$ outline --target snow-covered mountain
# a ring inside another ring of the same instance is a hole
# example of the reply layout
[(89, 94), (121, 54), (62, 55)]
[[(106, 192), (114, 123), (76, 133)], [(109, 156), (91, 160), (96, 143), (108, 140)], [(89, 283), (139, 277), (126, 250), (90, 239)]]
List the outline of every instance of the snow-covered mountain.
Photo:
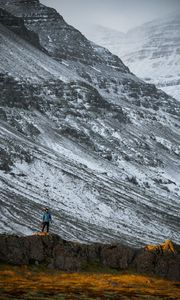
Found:
[(165, 18), (146, 23), (141, 26), (129, 31), (124, 35), (120, 32), (98, 26), (92, 28), (92, 30), (88, 32), (88, 37), (95, 42), (109, 49), (113, 53), (121, 57), (123, 61), (130, 69), (133, 72), (147, 82), (157, 84), (155, 85), (179, 100), (180, 100), (180, 13), (179, 13), (169, 15)]
[[(138, 245), (151, 242), (158, 242), (171, 237), (175, 242), (180, 242), (179, 225), (179, 202), (180, 188), (179, 175), (180, 135), (178, 130), (180, 126), (180, 103), (152, 85), (147, 84), (132, 74), (119, 58), (100, 46), (90, 42), (78, 31), (67, 24), (57, 12), (40, 4), (37, 0), (28, 1), (16, 0), (7, 2), (1, 0), (0, 25), (0, 152), (0, 191), (1, 231), (12, 232), (31, 233), (33, 228), (39, 228), (43, 206), (51, 206), (54, 222), (51, 229), (66, 239), (85, 241), (120, 241), (127, 244)], [(27, 42), (27, 34), (32, 38)], [(49, 45), (45, 39), (48, 34)]]

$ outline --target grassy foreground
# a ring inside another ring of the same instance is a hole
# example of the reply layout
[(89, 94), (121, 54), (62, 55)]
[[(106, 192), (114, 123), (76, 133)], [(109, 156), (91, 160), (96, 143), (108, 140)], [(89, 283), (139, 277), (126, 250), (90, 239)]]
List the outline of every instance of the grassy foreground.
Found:
[(20, 267), (10, 266), (0, 266), (0, 300), (25, 299), (29, 299), (33, 300), (40, 299), (57, 300), (72, 299), (98, 299), (116, 299), (120, 300), (133, 299), (146, 299), (150, 300), (157, 299), (180, 299), (180, 282), (173, 282), (145, 276), (129, 274), (96, 273), (92, 272), (86, 273), (69, 273), (71, 274), (50, 270), (44, 270), (37, 267), (30, 267), (24, 266)]

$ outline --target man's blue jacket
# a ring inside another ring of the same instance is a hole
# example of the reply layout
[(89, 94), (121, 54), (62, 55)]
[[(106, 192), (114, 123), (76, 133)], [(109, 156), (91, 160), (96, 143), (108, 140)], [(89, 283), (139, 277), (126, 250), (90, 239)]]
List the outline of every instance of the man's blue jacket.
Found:
[(48, 222), (52, 221), (51, 214), (49, 212), (45, 212), (43, 215), (43, 222)]

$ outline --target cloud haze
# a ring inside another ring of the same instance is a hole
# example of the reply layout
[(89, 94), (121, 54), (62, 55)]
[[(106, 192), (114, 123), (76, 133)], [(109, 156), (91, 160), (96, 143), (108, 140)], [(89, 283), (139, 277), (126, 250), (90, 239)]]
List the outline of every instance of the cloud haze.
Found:
[(180, 0), (89, 0), (39, 0), (44, 4), (56, 8), (60, 14), (62, 14), (67, 22), (80, 30), (85, 33), (89, 25), (93, 24), (97, 24), (112, 28), (121, 31), (126, 31), (145, 22), (150, 21), (156, 18), (161, 17), (170, 13), (178, 10), (180, 13)]

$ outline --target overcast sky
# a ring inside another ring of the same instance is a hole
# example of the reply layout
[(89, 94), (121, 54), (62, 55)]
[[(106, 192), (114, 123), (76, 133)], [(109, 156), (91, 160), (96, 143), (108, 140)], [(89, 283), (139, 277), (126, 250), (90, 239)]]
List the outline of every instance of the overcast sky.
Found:
[(44, 4), (56, 8), (68, 23), (72, 25), (84, 33), (85, 33), (88, 28), (90, 24), (97, 24), (112, 28), (121, 31), (126, 31), (147, 21), (150, 21), (156, 18), (161, 17), (170, 13), (174, 11), (180, 11), (180, 0), (39, 0)]

